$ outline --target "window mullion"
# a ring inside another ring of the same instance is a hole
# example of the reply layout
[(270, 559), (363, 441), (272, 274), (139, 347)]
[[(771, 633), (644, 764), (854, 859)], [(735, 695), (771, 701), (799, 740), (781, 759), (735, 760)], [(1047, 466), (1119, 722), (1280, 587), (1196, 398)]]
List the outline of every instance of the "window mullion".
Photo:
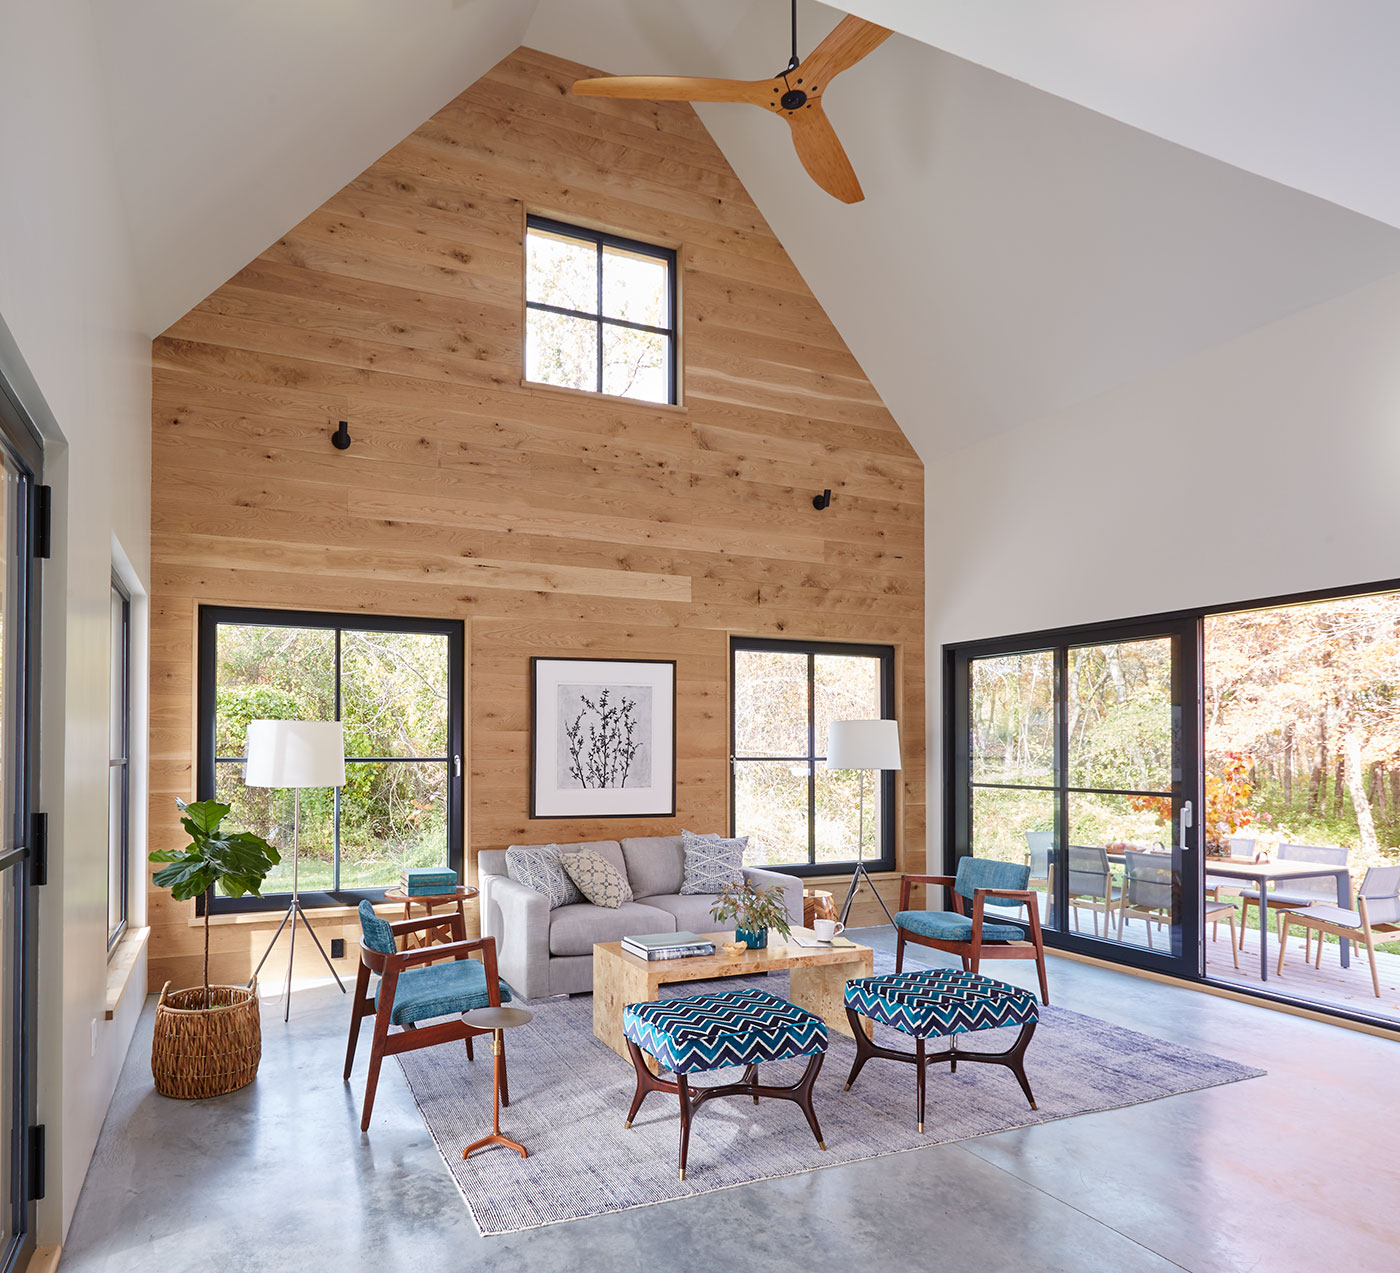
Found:
[(597, 322), (596, 342), (597, 354), (597, 391), (601, 394), (603, 390), (604, 379), (603, 370), (603, 245), (600, 239), (596, 245), (596, 276)]

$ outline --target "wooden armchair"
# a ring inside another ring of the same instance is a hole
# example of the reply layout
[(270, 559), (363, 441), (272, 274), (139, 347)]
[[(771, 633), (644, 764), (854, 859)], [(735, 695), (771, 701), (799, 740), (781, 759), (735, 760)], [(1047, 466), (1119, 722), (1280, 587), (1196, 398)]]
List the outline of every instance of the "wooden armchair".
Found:
[[(906, 875), (901, 878), (900, 904), (895, 919), (897, 935), (896, 971), (901, 973), (906, 941), (958, 955), (965, 971), (978, 972), (981, 959), (1031, 959), (1036, 962), (1042, 1001), (1048, 1006), (1048, 990), (1037, 894), (1027, 888), (1030, 868), (1026, 865), (967, 857), (959, 861), (956, 876)], [(910, 890), (915, 883), (943, 885), (950, 888), (954, 911), (908, 910)], [(1019, 925), (988, 920), (984, 912), (989, 898), (994, 902), (1015, 901), (1028, 910), (1029, 942)]]
[[(400, 952), (395, 938), (444, 925), (443, 915), (392, 922), (377, 916), (367, 899), (359, 907), (361, 927), (360, 960), (352, 1006), (344, 1078), (350, 1079), (361, 1023), (367, 1015), (375, 1018), (361, 1124), (362, 1132), (368, 1129), (383, 1057), (463, 1039), (469, 1061), (473, 1056), (472, 1037), (491, 1032), (465, 1025), (458, 1014), (481, 1007), (498, 1006), (511, 998), (510, 990), (497, 977), (495, 938), (488, 937), (467, 941), (463, 918), (459, 913), (446, 918), (453, 941)], [(502, 1056), (501, 1103), (510, 1104)], [(418, 1021), (434, 1017), (456, 1017), (420, 1028)], [(379, 982), (371, 994), (369, 983), (371, 973), (379, 974)], [(391, 1035), (390, 1025), (403, 1027)]]

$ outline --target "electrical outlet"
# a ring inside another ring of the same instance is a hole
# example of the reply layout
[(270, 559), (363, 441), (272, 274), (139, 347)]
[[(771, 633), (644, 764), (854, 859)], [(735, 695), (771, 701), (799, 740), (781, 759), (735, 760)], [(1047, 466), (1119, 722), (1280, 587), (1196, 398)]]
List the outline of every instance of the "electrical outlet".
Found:
[(98, 1034), (98, 1019), (94, 1017), (91, 1021), (91, 1050), (90, 1055), (95, 1058), (97, 1048)]
[(345, 938), (331, 938), (331, 957), (335, 959), (345, 958)]

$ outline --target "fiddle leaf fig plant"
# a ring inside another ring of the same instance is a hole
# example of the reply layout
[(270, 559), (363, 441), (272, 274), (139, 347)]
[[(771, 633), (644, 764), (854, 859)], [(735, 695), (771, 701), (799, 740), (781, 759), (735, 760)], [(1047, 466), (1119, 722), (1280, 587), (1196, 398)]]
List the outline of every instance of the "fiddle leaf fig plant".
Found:
[[(151, 877), (157, 886), (169, 889), (176, 901), (187, 901), (209, 892), (216, 885), (229, 896), (258, 895), (268, 873), (281, 861), (277, 850), (256, 833), (225, 831), (221, 825), (231, 810), (230, 805), (211, 800), (187, 803), (177, 798), (176, 803), (182, 814), (181, 824), (192, 839), (183, 851), (159, 850), (149, 853), (151, 862), (169, 863)], [(209, 1005), (209, 909), (206, 905), (204, 916), (203, 988), (205, 1005)]]

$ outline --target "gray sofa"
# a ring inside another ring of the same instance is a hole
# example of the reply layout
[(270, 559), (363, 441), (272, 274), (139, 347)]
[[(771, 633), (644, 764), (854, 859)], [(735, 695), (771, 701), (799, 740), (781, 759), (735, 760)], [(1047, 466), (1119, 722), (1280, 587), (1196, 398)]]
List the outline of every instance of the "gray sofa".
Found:
[[(545, 896), (507, 877), (505, 850), (483, 850), (478, 857), (482, 933), (496, 938), (499, 975), (523, 998), (592, 991), (592, 945), (632, 935), (687, 930), (699, 933), (719, 931), (719, 925), (709, 916), (713, 895), (681, 895), (685, 862), (680, 835), (591, 842), (562, 846), (566, 849), (593, 848), (626, 873), (635, 899), (612, 910), (585, 902), (550, 909)], [(771, 871), (744, 867), (744, 877), (757, 884), (782, 886), (790, 923), (801, 924), (803, 911), (803, 887), (801, 879)]]

